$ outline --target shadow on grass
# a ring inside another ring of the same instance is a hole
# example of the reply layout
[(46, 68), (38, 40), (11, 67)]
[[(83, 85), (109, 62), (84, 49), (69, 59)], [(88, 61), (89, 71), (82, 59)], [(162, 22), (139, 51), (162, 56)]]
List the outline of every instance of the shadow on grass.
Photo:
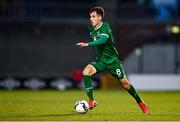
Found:
[(57, 114), (51, 114), (37, 115), (25, 115), (15, 116), (18, 117), (52, 117), (65, 116), (72, 116), (79, 115), (77, 113), (73, 112), (68, 112), (70, 113)]
[[(69, 113), (55, 114), (50, 114), (36, 115), (25, 115), (13, 116), (16, 117), (54, 117), (67, 116), (77, 116), (88, 115), (92, 116), (90, 115), (95, 115), (90, 113), (87, 114), (87, 113), (82, 114), (74, 112), (69, 112)], [(95, 114), (96, 115), (107, 115), (105, 114)]]

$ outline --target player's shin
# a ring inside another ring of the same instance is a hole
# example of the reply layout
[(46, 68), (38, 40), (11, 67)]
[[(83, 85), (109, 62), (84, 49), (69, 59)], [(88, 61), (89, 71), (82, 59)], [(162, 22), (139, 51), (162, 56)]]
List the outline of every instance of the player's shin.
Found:
[(91, 77), (88, 75), (84, 75), (84, 82), (86, 93), (90, 100), (91, 100), (95, 99), (93, 97), (93, 89)]
[(142, 100), (133, 86), (130, 84), (130, 88), (126, 91), (130, 92), (128, 93), (132, 95), (130, 96), (133, 96), (135, 99), (137, 103), (143, 102), (142, 101)]

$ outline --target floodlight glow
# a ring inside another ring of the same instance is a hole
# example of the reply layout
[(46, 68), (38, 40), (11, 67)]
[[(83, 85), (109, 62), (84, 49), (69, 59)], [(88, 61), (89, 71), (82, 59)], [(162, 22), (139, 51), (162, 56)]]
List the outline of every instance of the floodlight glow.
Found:
[(172, 26), (171, 28), (171, 32), (176, 34), (179, 33), (180, 33), (180, 27), (176, 26)]

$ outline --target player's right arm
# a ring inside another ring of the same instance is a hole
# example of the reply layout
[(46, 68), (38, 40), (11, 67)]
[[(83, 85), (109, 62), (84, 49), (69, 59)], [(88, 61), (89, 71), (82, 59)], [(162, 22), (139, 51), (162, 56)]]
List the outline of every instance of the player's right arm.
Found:
[(99, 39), (98, 39), (94, 41), (88, 42), (89, 46), (95, 46), (103, 44), (105, 44), (108, 38), (108, 36), (103, 34), (101, 35), (100, 35)]
[(75, 44), (81, 47), (93, 46), (102, 45), (100, 44), (105, 44), (108, 38), (109, 37), (105, 35), (101, 35), (100, 38), (94, 41), (88, 42), (89, 43), (82, 42)]
[(86, 47), (90, 45), (89, 44), (85, 42), (80, 42), (75, 45), (82, 47)]

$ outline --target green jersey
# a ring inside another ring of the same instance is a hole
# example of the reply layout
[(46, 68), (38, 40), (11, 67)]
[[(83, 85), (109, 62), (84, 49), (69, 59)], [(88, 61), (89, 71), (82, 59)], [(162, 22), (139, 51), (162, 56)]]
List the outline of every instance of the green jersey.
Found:
[(98, 28), (95, 28), (91, 26), (89, 28), (90, 36), (90, 40), (93, 40), (87, 44), (89, 44), (89, 46), (96, 46), (96, 51), (97, 55), (96, 60), (97, 61), (101, 60), (102, 61), (105, 63), (110, 64), (118, 58), (119, 58), (119, 56), (117, 51), (115, 47), (115, 44), (113, 38), (112, 32), (110, 27), (108, 23), (106, 22), (102, 23)]

